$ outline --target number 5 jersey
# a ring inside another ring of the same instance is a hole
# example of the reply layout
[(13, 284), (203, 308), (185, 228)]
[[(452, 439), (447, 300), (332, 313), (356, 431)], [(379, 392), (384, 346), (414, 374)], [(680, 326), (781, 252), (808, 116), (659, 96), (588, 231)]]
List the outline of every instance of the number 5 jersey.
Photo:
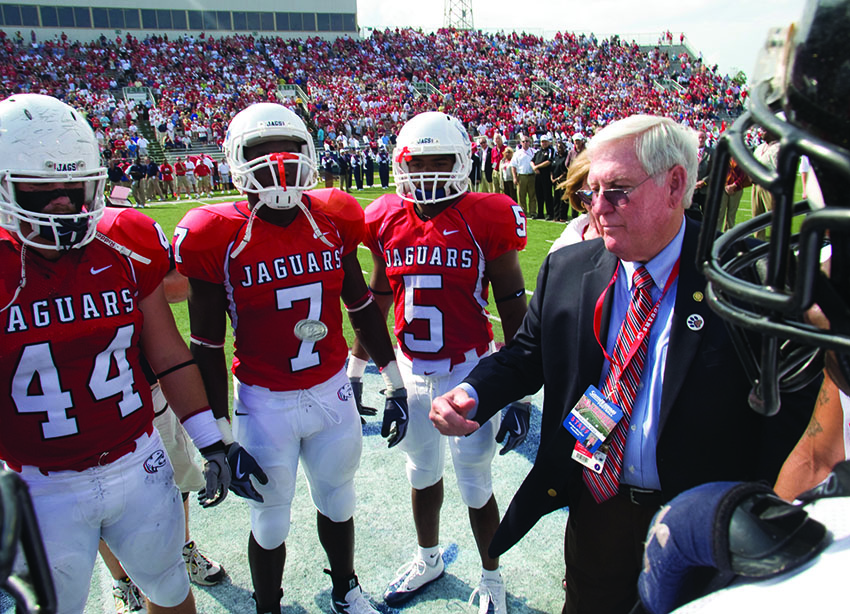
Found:
[(387, 194), (374, 201), (366, 210), (366, 244), (374, 254), (384, 261), (394, 300), (395, 332), (404, 353), (409, 359), (461, 361), (466, 351), (487, 346), (494, 337), (487, 310), (489, 283), (485, 270), (486, 264), (511, 250), (523, 250), (526, 244), (526, 219), (520, 208), (507, 196), (497, 194), (465, 193), (432, 219), (422, 220), (415, 213), (413, 204), (394, 194)]

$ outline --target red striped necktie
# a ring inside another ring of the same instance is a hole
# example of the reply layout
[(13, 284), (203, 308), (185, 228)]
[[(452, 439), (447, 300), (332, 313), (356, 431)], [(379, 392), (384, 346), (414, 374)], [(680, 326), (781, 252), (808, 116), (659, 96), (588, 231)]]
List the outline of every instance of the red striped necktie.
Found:
[(597, 503), (603, 502), (617, 494), (618, 490), (626, 438), (630, 421), (631, 410), (640, 385), (641, 376), (646, 359), (649, 334), (645, 335), (639, 347), (627, 365), (625, 370), (621, 370), (640, 330), (644, 325), (652, 309), (652, 303), (650, 290), (654, 281), (644, 266), (640, 266), (633, 274), (634, 291), (624, 320), (616, 342), (612, 362), (602, 390), (603, 395), (618, 405), (623, 412), (623, 416), (607, 442), (609, 446), (606, 462), (601, 473), (597, 473), (588, 468), (584, 468), (583, 479)]

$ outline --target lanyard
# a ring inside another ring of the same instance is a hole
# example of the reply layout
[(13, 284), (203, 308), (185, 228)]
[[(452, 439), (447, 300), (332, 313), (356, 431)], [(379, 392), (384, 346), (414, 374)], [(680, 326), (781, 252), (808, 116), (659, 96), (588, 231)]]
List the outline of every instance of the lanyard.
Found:
[(648, 334), (657, 315), (661, 303), (669, 289), (678, 276), (680, 259), (676, 260), (661, 295), (654, 305), (627, 352), (622, 366), (616, 362), (614, 358), (610, 356), (600, 339), (602, 308), (607, 293), (617, 280), (622, 265), (618, 265), (610, 281), (597, 300), (594, 311), (594, 331), (596, 339), (606, 358), (613, 365), (618, 365), (621, 374), (625, 371), (628, 365), (640, 347), (644, 339)]

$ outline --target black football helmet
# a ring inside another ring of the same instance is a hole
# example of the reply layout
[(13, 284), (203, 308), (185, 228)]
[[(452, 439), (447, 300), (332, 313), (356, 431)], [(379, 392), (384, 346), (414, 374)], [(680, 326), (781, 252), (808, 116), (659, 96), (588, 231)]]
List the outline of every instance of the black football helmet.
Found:
[[(850, 149), (850, 50), (845, 42), (850, 30), (850, 0), (809, 0), (799, 24), (771, 31), (755, 72), (748, 109), (720, 139), (713, 167), (697, 258), (708, 279), (707, 298), (711, 307), (729, 322), (743, 363), (754, 384), (749, 404), (757, 411), (770, 416), (779, 410), (780, 392), (798, 390), (820, 374), (825, 354), (834, 379), (839, 372), (850, 383)], [(772, 192), (775, 209), (739, 225), (719, 237), (715, 232), (730, 156), (759, 185)], [(746, 144), (747, 133), (757, 126), (781, 138), (776, 170), (761, 165)], [(800, 157), (806, 155), (813, 169), (807, 187), (808, 199), (794, 203), (794, 193)], [(752, 241), (753, 233), (769, 228), (769, 243)]]
[[(57, 610), (57, 601), (54, 586), (36, 518), (26, 485), (16, 473), (0, 469), (0, 588), (13, 597), (16, 603), (16, 612), (31, 614), (54, 614)], [(25, 577), (18, 576), (13, 569), (19, 550), (26, 565)]]

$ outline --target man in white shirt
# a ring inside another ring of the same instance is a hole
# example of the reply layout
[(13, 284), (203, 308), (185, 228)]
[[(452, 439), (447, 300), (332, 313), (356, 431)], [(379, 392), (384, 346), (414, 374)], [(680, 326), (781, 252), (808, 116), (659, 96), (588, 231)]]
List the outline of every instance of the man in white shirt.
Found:
[(532, 163), (533, 157), (535, 152), (531, 146), (530, 137), (523, 133), (520, 137), (520, 144), (514, 153), (511, 165), (516, 169), (517, 183), (518, 203), (528, 218), (537, 217), (537, 201), (535, 189), (535, 175)]

